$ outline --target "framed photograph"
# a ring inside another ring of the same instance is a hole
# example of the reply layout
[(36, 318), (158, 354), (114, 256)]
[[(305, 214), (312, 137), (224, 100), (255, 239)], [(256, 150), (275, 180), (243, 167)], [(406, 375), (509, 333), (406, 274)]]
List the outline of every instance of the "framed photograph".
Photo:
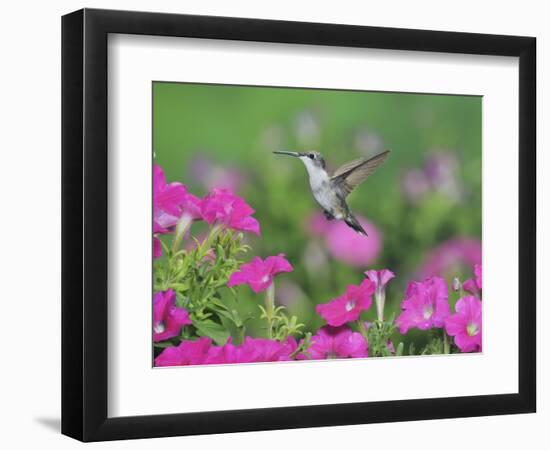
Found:
[(62, 174), (63, 178), (62, 433), (83, 441), (93, 441), (535, 412), (536, 174), (536, 38), (232, 18), (84, 9), (62, 17)]

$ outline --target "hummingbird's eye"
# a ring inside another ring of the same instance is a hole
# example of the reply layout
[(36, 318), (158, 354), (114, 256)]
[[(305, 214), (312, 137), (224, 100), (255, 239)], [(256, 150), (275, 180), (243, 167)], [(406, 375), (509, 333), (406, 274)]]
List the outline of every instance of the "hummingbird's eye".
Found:
[(314, 159), (315, 157), (315, 155), (313, 153), (309, 153), (308, 156), (310, 159)]

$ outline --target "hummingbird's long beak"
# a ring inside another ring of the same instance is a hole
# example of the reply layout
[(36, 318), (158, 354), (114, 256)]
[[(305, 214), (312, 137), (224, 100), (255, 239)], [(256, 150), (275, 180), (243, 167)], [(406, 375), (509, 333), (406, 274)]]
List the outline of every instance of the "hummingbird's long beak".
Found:
[(303, 156), (303, 154), (298, 152), (280, 151), (273, 151), (274, 154), (286, 155), (295, 157), (299, 157)]

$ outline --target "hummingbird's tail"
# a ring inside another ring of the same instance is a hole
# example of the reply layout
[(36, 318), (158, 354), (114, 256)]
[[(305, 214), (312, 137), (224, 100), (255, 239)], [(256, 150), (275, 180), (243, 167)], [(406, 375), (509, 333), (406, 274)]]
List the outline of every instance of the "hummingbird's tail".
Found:
[(365, 235), (363, 236), (368, 236), (367, 232), (366, 232), (356, 218), (350, 213), (348, 213), (347, 217), (344, 219), (346, 224), (351, 228), (360, 234)]

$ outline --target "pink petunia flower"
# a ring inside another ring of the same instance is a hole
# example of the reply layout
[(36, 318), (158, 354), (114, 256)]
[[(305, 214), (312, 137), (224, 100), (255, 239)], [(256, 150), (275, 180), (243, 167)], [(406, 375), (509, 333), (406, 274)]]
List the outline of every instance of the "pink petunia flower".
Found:
[(259, 362), (284, 361), (291, 360), (290, 354), (295, 351), (297, 347), (297, 343), (295, 339), (291, 337), (287, 338), (287, 340), (283, 342), (267, 339), (246, 337), (242, 347), (249, 349), (249, 352), (253, 354), (253, 358)]
[(476, 264), (474, 267), (474, 278), (466, 280), (462, 285), (462, 288), (469, 293), (470, 293), (479, 297), (481, 296), (482, 286), (482, 269), (481, 264)]
[(408, 285), (404, 299), (401, 304), (402, 311), (395, 321), (401, 334), (407, 333), (410, 328), (417, 328), (421, 330), (426, 330), (433, 327), (442, 328), (445, 320), (450, 314), (450, 309), (448, 301), (448, 290), (444, 279), (437, 277), (431, 277), (422, 282), (411, 281)]
[(182, 184), (178, 182), (166, 183), (165, 176), (161, 167), (155, 164), (153, 168), (153, 191), (154, 213), (154, 222), (159, 228), (165, 230), (160, 232), (166, 232), (166, 229), (175, 226), (180, 218), (185, 214), (191, 220), (201, 219), (201, 205), (202, 201), (197, 197), (187, 192), (187, 188)]
[(169, 347), (163, 350), (161, 354), (155, 358), (155, 367), (170, 366), (179, 366), (203, 364), (213, 341), (206, 337), (202, 337), (194, 341), (189, 340), (183, 341), (176, 347)]
[(311, 357), (301, 354), (297, 355), (297, 359), (321, 359), (344, 358), (356, 358), (368, 356), (368, 344), (364, 337), (358, 332), (354, 332), (349, 328), (344, 326), (340, 327), (324, 326), (318, 330), (316, 334), (311, 339), (312, 344), (307, 351)]
[(237, 346), (232, 343), (230, 338), (224, 346), (214, 346), (210, 348), (203, 364), (221, 364), (244, 363), (264, 362), (287, 361), (292, 359), (291, 354), (296, 350), (297, 344), (294, 338), (290, 337), (284, 342), (279, 342), (274, 340), (259, 338), (253, 338), (247, 336), (241, 345)]
[(257, 235), (260, 235), (260, 229), (259, 222), (254, 218), (250, 216), (255, 212), (244, 200), (227, 189), (214, 188), (210, 192), (203, 200), (201, 211), (204, 218), (210, 225), (216, 222), (223, 224), (232, 229), (252, 232)]
[(356, 217), (368, 234), (368, 238), (359, 234), (350, 228), (342, 221), (327, 221), (321, 213), (316, 213), (310, 217), (307, 225), (310, 233), (323, 237), (328, 252), (336, 259), (354, 267), (362, 268), (374, 262), (382, 249), (382, 234), (373, 223), (358, 215)]
[(375, 285), (370, 279), (365, 279), (359, 286), (353, 285), (349, 285), (343, 295), (327, 303), (317, 305), (316, 312), (324, 318), (329, 325), (335, 326), (339, 326), (358, 319), (362, 311), (369, 309), (372, 303), (372, 295), (375, 290)]
[(248, 284), (255, 294), (265, 290), (272, 284), (274, 276), (282, 272), (290, 272), (294, 269), (289, 262), (285, 259), (284, 254), (280, 254), (276, 256), (270, 256), (263, 260), (259, 257), (255, 257), (251, 262), (242, 264), (239, 271), (235, 272), (231, 275), (227, 284), (230, 287), (243, 284)]
[(179, 335), (183, 326), (188, 325), (192, 323), (186, 310), (175, 306), (175, 293), (171, 288), (166, 291), (159, 292), (154, 295), (153, 302), (153, 338), (154, 342), (162, 341)]
[(387, 269), (380, 270), (369, 270), (365, 272), (365, 275), (374, 283), (376, 288), (375, 295), (375, 301), (377, 308), (377, 317), (379, 321), (383, 321), (383, 316), (385, 300), (385, 288), (388, 282), (395, 277), (395, 274), (391, 271)]
[(448, 335), (454, 336), (454, 341), (458, 348), (463, 352), (474, 352), (481, 351), (482, 345), (482, 307), (481, 302), (476, 296), (467, 296), (458, 300), (455, 307), (456, 313), (445, 319), (445, 329)]

